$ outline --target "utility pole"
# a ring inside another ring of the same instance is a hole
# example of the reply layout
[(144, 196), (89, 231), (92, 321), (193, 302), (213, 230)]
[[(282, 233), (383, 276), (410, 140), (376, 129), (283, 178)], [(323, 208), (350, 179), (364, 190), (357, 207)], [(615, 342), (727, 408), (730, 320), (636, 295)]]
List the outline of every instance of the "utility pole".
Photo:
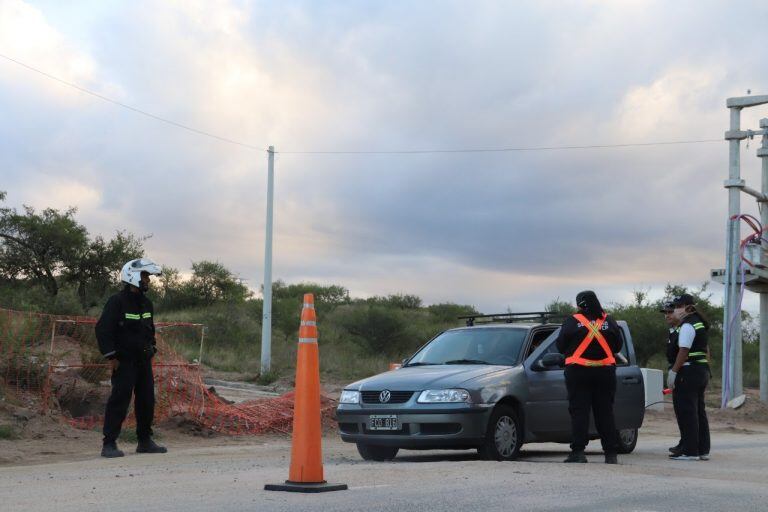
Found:
[[(768, 293), (764, 292), (760, 294), (760, 324), (759, 369), (760, 400), (764, 402), (768, 402)], [(757, 156), (761, 159), (762, 171), (762, 193), (768, 197), (768, 118), (764, 118), (760, 120), (760, 127), (763, 131), (762, 143), (761, 147), (757, 150)], [(761, 218), (761, 223), (764, 229), (768, 226), (768, 202), (763, 201), (759, 202)], [(761, 244), (763, 249), (762, 254), (765, 255), (768, 250), (768, 243), (764, 242)], [(765, 266), (768, 262), (764, 259), (760, 262)]]
[(274, 178), (274, 147), (269, 145), (268, 152), (268, 172), (267, 195), (266, 227), (264, 269), (263, 300), (262, 332), (261, 349), (261, 373), (262, 375), (270, 371), (271, 365), (271, 344), (272, 300), (272, 242), (273, 220), (273, 200)]
[[(722, 398), (721, 405), (724, 409), (729, 401), (743, 394), (742, 330), (741, 321), (741, 295), (744, 288), (760, 294), (760, 372), (761, 400), (768, 401), (768, 297), (768, 244), (761, 243), (760, 257), (748, 267), (742, 266), (740, 250), (741, 237), (740, 230), (740, 196), (742, 192), (752, 196), (758, 201), (761, 213), (761, 223), (764, 228), (768, 227), (768, 121), (764, 118), (760, 123), (761, 130), (740, 130), (740, 110), (768, 103), (768, 95), (747, 96), (727, 98), (726, 105), (730, 112), (730, 126), (724, 137), (729, 141), (729, 176), (723, 185), (729, 190), (726, 254), (726, 269), (712, 269), (711, 277), (725, 285), (723, 326), (722, 379)], [(749, 187), (740, 176), (740, 141), (756, 135), (763, 135), (762, 147), (758, 151), (758, 156), (762, 158), (762, 192)]]
[(722, 407), (729, 400), (742, 394), (742, 371), (741, 349), (742, 342), (739, 270), (740, 263), (739, 252), (740, 240), (740, 221), (737, 217), (740, 213), (740, 193), (746, 182), (740, 178), (740, 144), (741, 140), (740, 125), (741, 107), (731, 106), (731, 97), (727, 103), (730, 114), (730, 124), (729, 129), (724, 138), (729, 141), (729, 178), (724, 185), (728, 190), (728, 223), (726, 257), (725, 300), (723, 327), (724, 334), (722, 360)]

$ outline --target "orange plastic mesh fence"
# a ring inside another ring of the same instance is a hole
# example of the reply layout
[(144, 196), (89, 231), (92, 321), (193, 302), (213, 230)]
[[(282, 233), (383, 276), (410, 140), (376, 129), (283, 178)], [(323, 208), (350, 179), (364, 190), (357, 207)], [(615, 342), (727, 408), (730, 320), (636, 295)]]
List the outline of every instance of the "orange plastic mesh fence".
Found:
[[(110, 392), (110, 371), (99, 352), (94, 333), (96, 318), (60, 316), (0, 309), (0, 384), (5, 392), (14, 394), (18, 399), (31, 406), (37, 406), (43, 411), (58, 409), (65, 421), (79, 428), (92, 429), (102, 425), (104, 407)], [(276, 397), (269, 397), (237, 403), (227, 401), (205, 386), (200, 364), (187, 362), (179, 353), (180, 345), (202, 347), (203, 325), (173, 322), (156, 323), (158, 352), (153, 361), (156, 400), (155, 423), (174, 417), (181, 417), (207, 429), (229, 435), (260, 434), (270, 432), (288, 433), (292, 428), (293, 392)], [(324, 424), (330, 425), (334, 403), (324, 396), (321, 405)], [(129, 412), (127, 426), (134, 424), (133, 414)]]

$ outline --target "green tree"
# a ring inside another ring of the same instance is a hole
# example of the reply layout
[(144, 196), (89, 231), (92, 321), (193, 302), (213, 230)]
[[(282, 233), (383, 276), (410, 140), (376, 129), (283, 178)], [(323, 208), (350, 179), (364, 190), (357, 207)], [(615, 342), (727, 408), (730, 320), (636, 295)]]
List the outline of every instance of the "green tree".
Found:
[(307, 293), (312, 293), (316, 304), (333, 305), (350, 304), (350, 298), (348, 288), (336, 285), (322, 285), (315, 283), (301, 283), (289, 285), (278, 279), (272, 286), (272, 294), (274, 300), (293, 299), (300, 301), (303, 300), (303, 295)]
[(427, 307), (428, 312), (435, 317), (438, 321), (454, 324), (452, 323), (460, 324), (459, 317), (464, 316), (474, 315), (479, 313), (474, 306), (466, 305), (461, 305), (453, 303), (441, 303), (439, 304), (434, 304)]
[(571, 303), (561, 300), (558, 296), (558, 298), (549, 303), (545, 308), (545, 311), (558, 315), (567, 316), (575, 313), (576, 309)]
[(103, 297), (110, 288), (120, 284), (120, 272), (123, 266), (127, 261), (144, 256), (143, 243), (147, 238), (138, 238), (128, 232), (117, 232), (116, 237), (108, 241), (98, 235), (84, 247), (81, 253), (77, 254), (62, 272), (65, 280), (76, 284), (78, 296), (83, 308), (93, 304), (93, 299)]
[(403, 294), (394, 294), (383, 297), (381, 296), (375, 296), (365, 300), (370, 304), (380, 305), (404, 310), (411, 309), (418, 309), (422, 307), (422, 299), (415, 295)]
[[(84, 253), (88, 245), (88, 234), (85, 227), (77, 223), (74, 217), (77, 209), (71, 208), (63, 212), (50, 208), (38, 212), (32, 207), (24, 206), (22, 212), (6, 207), (0, 208), (0, 275), (3, 279), (12, 281), (25, 280), (42, 286), (48, 294), (55, 297), (59, 293), (60, 284), (57, 277)], [(0, 201), (5, 199), (6, 195), (3, 191), (0, 195)]]
[(219, 262), (201, 261), (192, 263), (193, 274), (188, 284), (194, 297), (198, 299), (202, 305), (209, 305), (220, 302), (243, 302), (252, 295), (250, 290), (230, 271)]

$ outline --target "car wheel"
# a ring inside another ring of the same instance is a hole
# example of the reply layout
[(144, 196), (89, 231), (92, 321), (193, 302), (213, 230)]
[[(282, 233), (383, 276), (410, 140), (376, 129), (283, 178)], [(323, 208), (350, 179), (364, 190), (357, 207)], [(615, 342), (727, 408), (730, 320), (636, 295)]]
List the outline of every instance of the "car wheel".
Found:
[(395, 447), (377, 446), (357, 443), (357, 448), (360, 455), (364, 460), (383, 461), (388, 461), (394, 459), (400, 448)]
[(506, 405), (499, 405), (494, 410), (489, 421), (486, 436), (484, 443), (478, 450), (481, 456), (488, 460), (495, 460), (499, 461), (510, 460), (514, 460), (518, 457), (522, 443), (522, 432), (516, 411), (513, 407)]
[(638, 429), (624, 429), (617, 432), (618, 444), (618, 453), (623, 454), (627, 454), (632, 452), (636, 446), (638, 439)]

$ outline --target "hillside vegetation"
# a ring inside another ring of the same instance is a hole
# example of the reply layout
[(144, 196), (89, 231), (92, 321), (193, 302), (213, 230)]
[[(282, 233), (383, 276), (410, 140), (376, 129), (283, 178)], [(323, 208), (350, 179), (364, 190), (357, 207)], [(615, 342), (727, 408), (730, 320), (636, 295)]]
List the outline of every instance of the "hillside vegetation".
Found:
[[(220, 262), (200, 261), (192, 263), (190, 278), (184, 279), (178, 269), (166, 268), (162, 277), (153, 281), (150, 297), (155, 301), (157, 320), (203, 323), (206, 327), (203, 364), (218, 370), (241, 372), (265, 383), (282, 376), (290, 376), (294, 366), (299, 320), (303, 294), (314, 293), (318, 318), (321, 350), (321, 370), (326, 377), (342, 380), (363, 377), (385, 370), (390, 362), (398, 362), (441, 331), (464, 324), (457, 316), (478, 313), (472, 305), (448, 303), (426, 305), (419, 297), (407, 293), (361, 298), (352, 297), (343, 285), (274, 282), (273, 287), (273, 371), (268, 375), (259, 375), (263, 302), (248, 289), (236, 275)], [(144, 238), (118, 231), (112, 239), (93, 237), (75, 219), (76, 210), (61, 211), (49, 209), (39, 212), (26, 206), (21, 212), (10, 208), (0, 208), (0, 307), (49, 313), (98, 316), (106, 298), (120, 288), (119, 271), (125, 261), (144, 255)], [(631, 303), (604, 305), (616, 318), (626, 320), (631, 328), (640, 365), (666, 369), (664, 357), (667, 328), (659, 311), (660, 301), (649, 300), (647, 291), (636, 292)], [(722, 340), (722, 307), (712, 304), (705, 284), (695, 291), (669, 284), (664, 291), (667, 297), (688, 291), (697, 297), (700, 310), (712, 325), (710, 339), (715, 380), (719, 377)], [(755, 386), (758, 381), (758, 354), (757, 331), (754, 319), (744, 314), (744, 385)], [(554, 300), (545, 306), (548, 311), (571, 313), (574, 309), (572, 303)], [(198, 356), (199, 340), (192, 340), (180, 349), (191, 359)], [(599, 283), (586, 283), (590, 287), (600, 291)]]

